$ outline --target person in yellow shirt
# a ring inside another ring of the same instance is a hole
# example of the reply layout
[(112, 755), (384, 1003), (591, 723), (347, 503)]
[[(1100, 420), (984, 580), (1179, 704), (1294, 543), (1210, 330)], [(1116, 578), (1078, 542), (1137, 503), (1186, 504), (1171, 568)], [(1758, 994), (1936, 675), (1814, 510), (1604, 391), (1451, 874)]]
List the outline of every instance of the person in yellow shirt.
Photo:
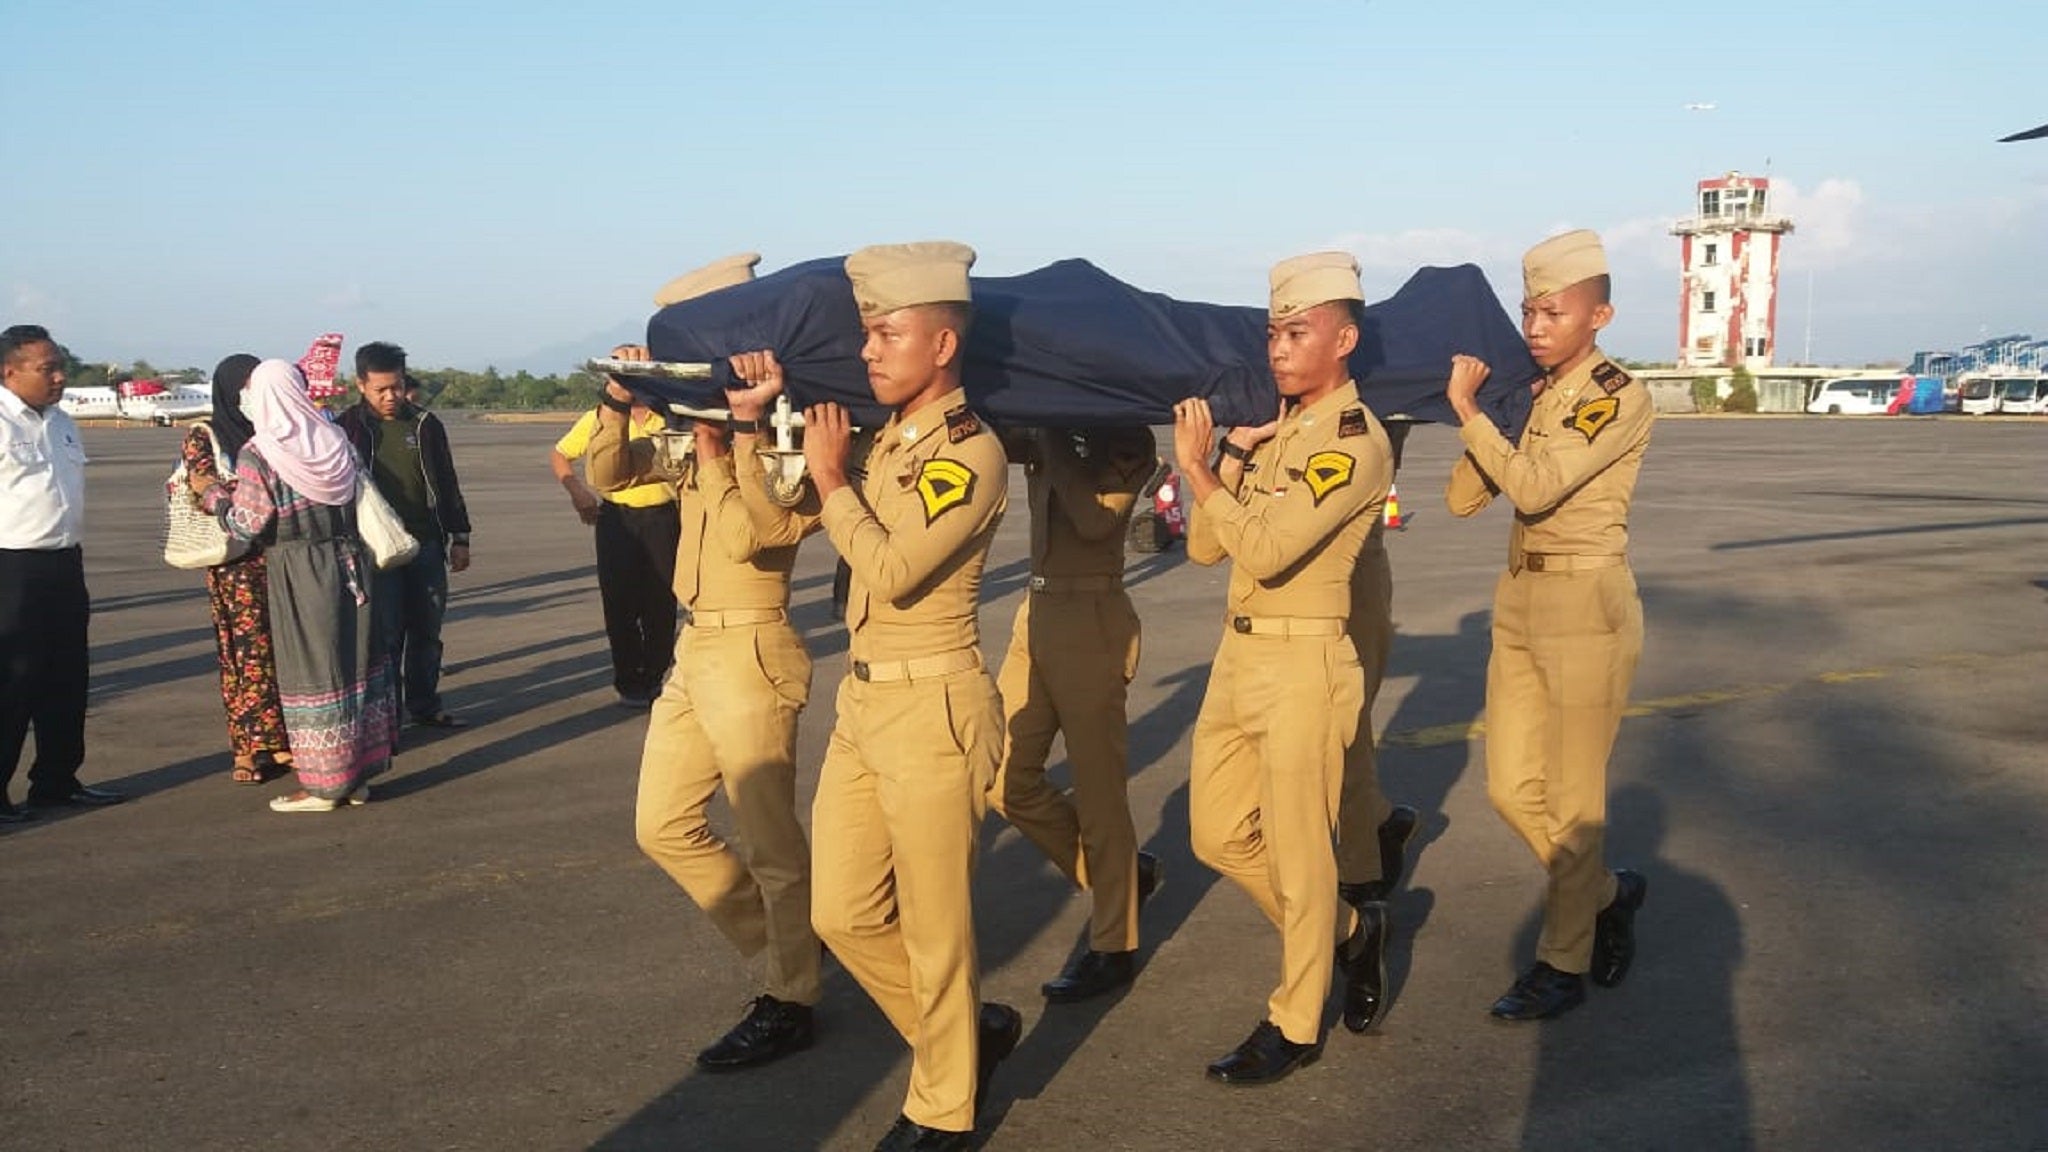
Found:
[[(575, 473), (574, 461), (583, 458), (600, 419), (597, 408), (582, 415), (550, 450), (551, 468), (582, 522), (593, 527), (598, 585), (613, 669), (613, 683), (621, 707), (646, 708), (655, 699), (671, 662), (677, 627), (677, 605), (672, 586), (680, 523), (674, 508), (674, 489), (666, 482), (634, 484), (617, 490), (596, 491)], [(635, 400), (627, 420), (633, 442), (647, 441), (666, 427), (662, 414)]]

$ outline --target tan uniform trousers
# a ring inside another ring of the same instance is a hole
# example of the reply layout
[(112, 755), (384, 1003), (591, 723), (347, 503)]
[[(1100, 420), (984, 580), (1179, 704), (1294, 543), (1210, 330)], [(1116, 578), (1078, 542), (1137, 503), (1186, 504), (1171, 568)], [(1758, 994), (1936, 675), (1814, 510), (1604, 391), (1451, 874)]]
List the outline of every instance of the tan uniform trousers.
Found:
[(814, 925), (822, 938), (914, 1050), (904, 1115), (922, 1125), (962, 1132), (974, 1126), (978, 1049), (978, 969), (971, 901), (971, 883), (986, 800), (1002, 749), (1001, 708), (994, 683), (977, 661), (973, 668), (933, 678), (866, 682), (848, 675), (837, 693), (837, 719), (824, 760), (814, 807)]
[(1358, 561), (1347, 628), (1362, 670), (1363, 694), (1356, 735), (1346, 750), (1338, 822), (1337, 868), (1340, 882), (1352, 884), (1373, 883), (1383, 878), (1377, 832), (1393, 811), (1378, 778), (1372, 711), (1387, 668), (1394, 630), (1391, 613), (1393, 594), (1390, 560), (1384, 547), (1377, 539), (1369, 540)]
[[(643, 752), (636, 807), (638, 845), (674, 879), (744, 957), (766, 954), (765, 991), (780, 1000), (809, 1005), (819, 998), (819, 946), (811, 926), (810, 856), (796, 807), (794, 753), (798, 716), (808, 694), (812, 663), (799, 637), (786, 622), (723, 627), (686, 626), (678, 638), (674, 668), (653, 707)], [(737, 833), (737, 845), (727, 844), (710, 828), (705, 811), (721, 784), (725, 789)]]
[(1536, 958), (1570, 974), (1589, 969), (1597, 913), (1615, 897), (1615, 880), (1604, 864), (1607, 762), (1625, 708), (1644, 633), (1641, 608), (1631, 570), (1621, 565), (1587, 571), (1503, 573), (1497, 585), (1487, 678), (1486, 751), (1489, 799), (1508, 824), (1527, 842), (1550, 876)]
[[(1019, 608), (998, 683), (1005, 711), (1007, 750), (989, 799), (997, 811), (1043, 852), (1070, 881), (1092, 892), (1091, 949), (1123, 953), (1137, 948), (1136, 835), (1128, 799), (1127, 686), (1137, 666), (1140, 621), (1125, 592), (1116, 592), (1032, 593)], [(1072, 800), (1046, 782), (1045, 771), (1054, 736), (1063, 733), (1072, 772)]]
[(1226, 632), (1211, 670), (1208, 688), (1194, 729), (1190, 790), (1190, 829), (1193, 851), (1203, 862), (1240, 885), (1282, 933), (1282, 977), (1268, 1001), (1267, 1018), (1294, 1043), (1317, 1043), (1330, 985), (1336, 917), (1336, 867), (1333, 845), (1345, 747), (1356, 731), (1363, 677), (1346, 635), (1277, 637)]

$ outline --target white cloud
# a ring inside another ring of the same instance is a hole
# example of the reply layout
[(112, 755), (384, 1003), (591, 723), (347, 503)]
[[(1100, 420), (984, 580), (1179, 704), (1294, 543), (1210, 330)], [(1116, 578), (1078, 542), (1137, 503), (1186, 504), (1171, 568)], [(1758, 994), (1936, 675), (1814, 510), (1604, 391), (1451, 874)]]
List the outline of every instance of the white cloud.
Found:
[(1789, 254), (1796, 244), (1807, 260), (1822, 268), (1852, 262), (1869, 250), (1861, 241), (1868, 235), (1863, 225), (1864, 194), (1859, 181), (1830, 177), (1821, 181), (1810, 194), (1787, 180), (1774, 181), (1772, 211), (1791, 218), (1795, 230), (1785, 249)]
[(319, 300), (319, 305), (324, 308), (346, 311), (366, 311), (375, 308), (375, 303), (369, 297), (363, 286), (357, 282), (349, 282), (328, 293)]
[(46, 325), (62, 318), (67, 311), (62, 301), (50, 293), (34, 285), (23, 283), (14, 283), (9, 289), (10, 323), (40, 323)]

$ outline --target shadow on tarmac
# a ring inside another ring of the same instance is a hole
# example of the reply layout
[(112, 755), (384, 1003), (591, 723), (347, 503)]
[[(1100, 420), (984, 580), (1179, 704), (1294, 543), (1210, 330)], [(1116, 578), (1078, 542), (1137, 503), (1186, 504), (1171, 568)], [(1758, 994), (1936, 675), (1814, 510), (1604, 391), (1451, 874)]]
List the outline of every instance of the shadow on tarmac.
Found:
[[(1413, 875), (1421, 853), (1445, 835), (1450, 823), (1444, 807), (1473, 754), (1472, 741), (1456, 738), (1437, 743), (1416, 743), (1414, 733), (1467, 726), (1484, 715), (1485, 667), (1489, 655), (1491, 612), (1473, 611), (1461, 616), (1456, 632), (1431, 635), (1396, 631), (1391, 646), (1386, 679), (1416, 678), (1385, 726), (1377, 753), (1382, 786), (1390, 802), (1416, 808), (1420, 828), (1409, 848), (1409, 875)], [(1397, 923), (1408, 926), (1408, 916), (1398, 895), (1393, 903)]]
[[(1721, 887), (1661, 856), (1666, 829), (1665, 800), (1650, 786), (1630, 783), (1610, 797), (1607, 855), (1611, 865), (1636, 868), (1647, 880), (1649, 896), (1636, 924), (1640, 953), (1627, 981), (1614, 990), (1588, 985), (1588, 1002), (1560, 1019), (1527, 1027), (1540, 1028), (1538, 1061), (1523, 1114), (1520, 1148), (1527, 1152), (1630, 1146), (1675, 1115), (1684, 1115), (1687, 1149), (1746, 1149), (1754, 1146), (1749, 1092), (1738, 1030), (1733, 986), (1745, 952), (1740, 916)], [(1516, 936), (1514, 957), (1532, 956), (1540, 930), (1540, 904)], [(1617, 1108), (1625, 1131), (1615, 1131)]]
[(1952, 532), (2032, 526), (2048, 524), (2048, 517), (2010, 517), (1970, 521), (1907, 525), (1846, 531), (1792, 535), (1788, 536), (1717, 542), (1709, 546), (1710, 551), (1730, 551), (1769, 547), (1845, 541)]

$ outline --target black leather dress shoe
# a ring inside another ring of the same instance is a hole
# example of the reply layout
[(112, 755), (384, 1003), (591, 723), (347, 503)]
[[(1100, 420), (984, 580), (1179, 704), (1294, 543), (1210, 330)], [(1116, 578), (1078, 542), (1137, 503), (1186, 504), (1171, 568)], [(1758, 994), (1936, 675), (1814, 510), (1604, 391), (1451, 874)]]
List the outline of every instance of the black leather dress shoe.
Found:
[(42, 793), (31, 790), (27, 798), (28, 805), (36, 807), (56, 807), (63, 806), (98, 807), (123, 803), (127, 797), (118, 793), (75, 784), (68, 792)]
[(1091, 950), (1082, 954), (1067, 966), (1058, 977), (1042, 986), (1042, 994), (1051, 1003), (1073, 1003), (1096, 997), (1131, 983), (1135, 974), (1134, 952), (1104, 952)]
[(1521, 976), (1510, 989), (1493, 1004), (1489, 1012), (1496, 1019), (1511, 1022), (1533, 1021), (1553, 1018), (1581, 1004), (1585, 998), (1584, 978), (1578, 974), (1563, 972), (1539, 960)]
[(708, 1072), (731, 1072), (762, 1065), (811, 1047), (814, 1041), (813, 1009), (809, 1006), (781, 1001), (772, 996), (762, 995), (754, 1000), (747, 1015), (722, 1038), (699, 1054), (696, 1060), (698, 1067)]
[(1298, 1068), (1313, 1064), (1322, 1054), (1321, 1044), (1303, 1044), (1289, 1041), (1277, 1026), (1263, 1020), (1244, 1042), (1228, 1054), (1209, 1065), (1206, 1073), (1209, 1079), (1233, 1085), (1254, 1086), (1272, 1083), (1282, 1079)]
[(29, 822), (35, 819), (34, 813), (24, 808), (18, 807), (4, 799), (0, 799), (0, 824), (13, 824)]
[(1163, 884), (1164, 876), (1164, 867), (1155, 855), (1141, 851), (1136, 854), (1137, 860), (1137, 897), (1140, 907), (1151, 898)]
[(1407, 846), (1419, 828), (1419, 815), (1411, 806), (1395, 806), (1376, 831), (1381, 865), (1381, 878), (1377, 881), (1362, 883), (1339, 883), (1339, 896), (1354, 907), (1375, 901), (1384, 902), (1397, 890), (1405, 872)]
[(986, 1002), (980, 1005), (977, 1023), (979, 1052), (975, 1104), (978, 1113), (985, 1103), (991, 1078), (998, 1064), (1010, 1056), (1021, 1039), (1022, 1021), (1020, 1013), (1009, 1005), (995, 1002)]
[(1617, 886), (1615, 898), (1597, 915), (1590, 978), (1601, 987), (1613, 987), (1621, 983), (1629, 971), (1634, 956), (1633, 917), (1646, 898), (1648, 881), (1641, 874), (1625, 869), (1615, 871)]
[(1352, 936), (1339, 951), (1340, 964), (1345, 974), (1343, 1024), (1352, 1033), (1368, 1032), (1379, 1020), (1386, 1006), (1385, 990), (1386, 984), (1385, 949), (1389, 926), (1387, 906), (1382, 903), (1370, 903), (1358, 908), (1359, 922)]
[(900, 1114), (898, 1119), (875, 1147), (873, 1152), (950, 1152), (972, 1148), (972, 1131), (962, 1132), (930, 1128), (917, 1124)]

